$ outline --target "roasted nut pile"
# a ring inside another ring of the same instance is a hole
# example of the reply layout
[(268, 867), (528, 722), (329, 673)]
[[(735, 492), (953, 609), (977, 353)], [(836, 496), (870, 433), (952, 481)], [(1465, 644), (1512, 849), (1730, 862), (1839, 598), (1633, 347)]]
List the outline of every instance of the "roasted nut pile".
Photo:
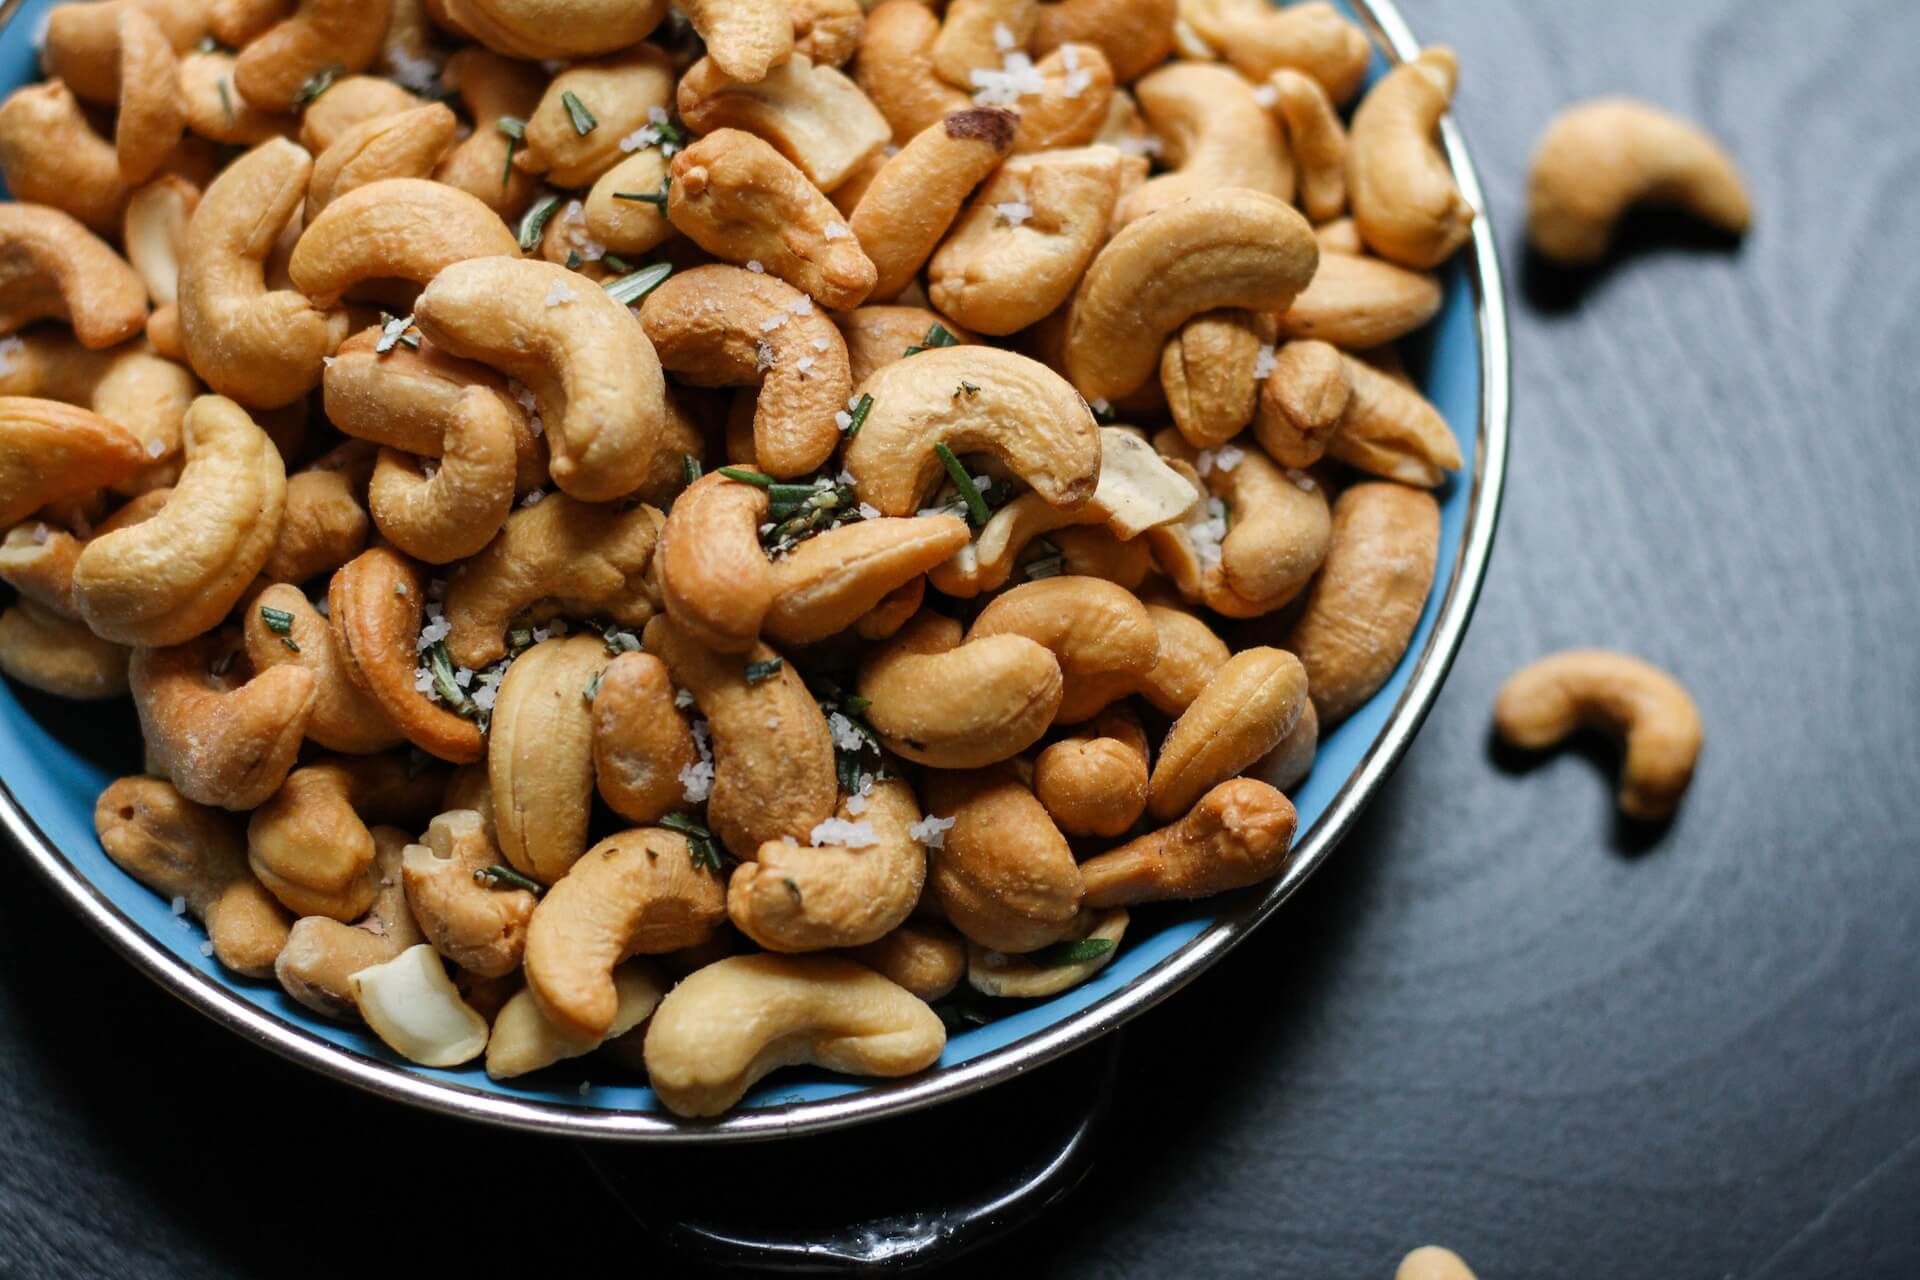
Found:
[(1328, 4), (1227, 0), (683, 0), (680, 11), (628, 0), (98, 0), (55, 8), (43, 40), (47, 76), (0, 106), (0, 328), (0, 572), (17, 595), (0, 618), (0, 669), (56, 695), (134, 699), (148, 766), (100, 796), (95, 823), (112, 859), (207, 927), (206, 953), (327, 1016), (361, 1021), (406, 1059), (515, 1077), (604, 1048), (680, 1115), (717, 1115), (782, 1065), (891, 1077), (922, 1070), (990, 999), (1049, 996), (1095, 975), (1124, 943), (1131, 908), (1252, 886), (1284, 869), (1317, 736), (1375, 694), (1407, 649), (1436, 571), (1439, 487), (1462, 460), (1449, 426), (1401, 369), (1393, 344), (1437, 314), (1440, 267), (1471, 232), (1435, 133), (1456, 86), (1454, 57), (1433, 48), (1360, 94), (1369, 42)]

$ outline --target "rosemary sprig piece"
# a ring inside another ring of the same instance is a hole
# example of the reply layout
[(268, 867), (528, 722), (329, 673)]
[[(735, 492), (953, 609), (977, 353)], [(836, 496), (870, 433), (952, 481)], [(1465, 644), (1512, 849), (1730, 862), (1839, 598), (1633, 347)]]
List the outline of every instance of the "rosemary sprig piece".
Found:
[(464, 718), (480, 720), (480, 709), (457, 680), (453, 663), (444, 640), (434, 642), (426, 651), (429, 673), (439, 698), (450, 710)]
[(512, 867), (496, 863), (473, 871), (473, 879), (484, 887), (491, 888), (505, 887), (527, 891), (538, 895), (544, 892), (544, 886), (519, 872)]
[(969, 521), (977, 527), (984, 526), (991, 517), (991, 510), (973, 480), (952, 450), (943, 442), (935, 442), (935, 451), (967, 508)]
[(929, 329), (922, 342), (906, 349), (903, 355), (911, 356), (926, 350), (953, 346), (958, 344), (958, 339), (940, 323), (936, 322)]
[(420, 337), (407, 331), (413, 326), (413, 316), (395, 317), (382, 312), (382, 330), (375, 347), (376, 354), (384, 354), (392, 350), (395, 345), (404, 343), (411, 349), (419, 349)]
[(577, 134), (583, 136), (590, 134), (598, 125), (597, 119), (572, 90), (564, 90), (561, 96), (562, 103)]
[(497, 118), (496, 128), (509, 139), (501, 182), (503, 191), (509, 184), (511, 179), (513, 160), (517, 150), (524, 140), (525, 121), (508, 115)]
[(305, 106), (310, 104), (331, 88), (344, 68), (337, 64), (330, 64), (322, 69), (304, 83), (294, 100), (296, 106)]
[(736, 861), (724, 850), (708, 828), (682, 814), (667, 814), (659, 820), (659, 825), (682, 834), (688, 838), (690, 858), (695, 868), (722, 874), (729, 863)]
[(1117, 945), (1113, 940), (1102, 938), (1087, 938), (1079, 940), (1059, 942), (1030, 953), (1025, 957), (1032, 963), (1042, 968), (1060, 967), (1089, 962), (1111, 953)]
[(524, 252), (533, 252), (540, 244), (544, 230), (549, 220), (562, 203), (560, 195), (550, 194), (537, 201), (523, 216), (517, 230), (518, 244)]
[(784, 665), (783, 659), (776, 657), (763, 661), (748, 661), (744, 668), (744, 677), (749, 686), (756, 685), (776, 676)]
[(874, 402), (871, 394), (862, 393), (850, 414), (850, 419), (846, 434), (847, 441), (851, 442), (858, 434), (868, 417)]
[(639, 302), (671, 275), (673, 268), (671, 263), (656, 263), (627, 274), (605, 285), (605, 291), (618, 302), (630, 306)]

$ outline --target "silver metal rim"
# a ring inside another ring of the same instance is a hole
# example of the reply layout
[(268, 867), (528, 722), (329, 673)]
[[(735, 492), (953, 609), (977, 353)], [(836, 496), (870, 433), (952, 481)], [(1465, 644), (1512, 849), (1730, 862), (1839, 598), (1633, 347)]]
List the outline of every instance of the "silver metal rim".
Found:
[[(469, 1120), (529, 1131), (601, 1139), (692, 1143), (763, 1140), (850, 1126), (964, 1097), (1007, 1080), (1096, 1039), (1147, 1010), (1198, 977), (1275, 912), (1325, 860), (1406, 750), (1431, 707), (1460, 646), (1485, 574), (1498, 519), (1508, 454), (1510, 374), (1503, 282), (1484, 196), (1458, 130), (1451, 118), (1442, 123), (1442, 140), (1462, 194), (1476, 212), (1469, 269), (1480, 348), (1481, 410), (1467, 521), (1446, 596), (1410, 679), (1378, 738), (1297, 849), (1288, 871), (1263, 894), (1231, 908), (1133, 984), (1041, 1031), (959, 1064), (842, 1097), (757, 1109), (714, 1121), (683, 1121), (653, 1113), (592, 1111), (517, 1100), (433, 1080), (320, 1039), (256, 1007), (161, 949), (67, 861), (0, 780), (0, 824), (34, 867), (88, 924), (161, 987), (245, 1039), (338, 1080), (393, 1100)], [(1353, 6), (1392, 62), (1416, 56), (1419, 46), (1391, 0), (1353, 0)], [(19, 0), (0, 3), (0, 23), (11, 17)]]

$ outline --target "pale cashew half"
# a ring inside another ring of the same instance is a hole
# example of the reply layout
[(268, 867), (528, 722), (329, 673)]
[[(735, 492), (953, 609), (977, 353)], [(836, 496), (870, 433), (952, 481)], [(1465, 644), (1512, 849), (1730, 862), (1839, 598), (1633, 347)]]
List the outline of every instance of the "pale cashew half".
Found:
[(174, 646), (136, 649), (128, 672), (150, 765), (168, 776), (187, 799), (233, 810), (252, 810), (277, 791), (295, 762), (318, 693), (314, 672), (296, 666), (269, 667), (248, 678), (212, 674), (216, 662), (238, 649), (236, 637), (209, 634)]
[(449, 26), (467, 33), (494, 51), (525, 59), (567, 59), (609, 52), (636, 44), (654, 30), (666, 15), (666, 0), (440, 0)]
[(1318, 263), (1318, 246), (1304, 217), (1281, 200), (1257, 191), (1230, 189), (1191, 197), (1126, 225), (1095, 258), (1074, 299), (1068, 323), (1064, 365), (1082, 395), (1114, 399), (1136, 390), (1153, 374), (1168, 335), (1196, 314), (1225, 307), (1281, 311), (1310, 282)]
[(925, 611), (869, 656), (859, 673), (858, 692), (870, 701), (866, 718), (890, 750), (918, 762), (945, 769), (974, 768), (1010, 758), (1037, 741), (1054, 718), (1062, 699), (1063, 679), (1059, 663), (1047, 647), (1023, 635), (996, 635), (962, 643), (959, 623)]
[(1035, 759), (1033, 778), (1034, 793), (1063, 832), (1073, 835), (1119, 836), (1129, 830), (1145, 810), (1149, 783), (1147, 739), (1137, 716), (1124, 708), (1109, 708), (1093, 718), (1083, 730), (1051, 744)]
[(1457, 62), (1451, 50), (1436, 46), (1391, 71), (1370, 89), (1353, 116), (1348, 151), (1348, 185), (1355, 223), (1367, 246), (1380, 255), (1408, 267), (1427, 270), (1445, 261), (1470, 238), (1474, 211), (1460, 192), (1437, 141), (1439, 122), (1447, 111), (1457, 83)]
[(80, 700), (98, 700), (121, 697), (129, 691), (129, 649), (96, 636), (82, 623), (30, 599), (22, 598), (0, 611), (0, 671), (24, 684), (56, 696)]
[(163, 174), (131, 194), (123, 222), (122, 240), (127, 260), (141, 277), (157, 312), (147, 320), (148, 336), (160, 353), (171, 359), (186, 360), (179, 333), (178, 300), (179, 259), (184, 249), (189, 222), (201, 196), (198, 186), (176, 174)]
[(973, 105), (968, 94), (946, 83), (935, 70), (932, 50), (941, 28), (940, 17), (920, 0), (884, 0), (869, 11), (854, 66), (855, 80), (891, 126), (893, 138), (904, 143), (950, 114), (969, 109)]
[(424, 940), (401, 885), (402, 855), (408, 844), (407, 832), (385, 825), (370, 828), (375, 847), (374, 868), (380, 883), (367, 914), (351, 925), (323, 915), (308, 915), (295, 922), (275, 962), (273, 975), (291, 998), (323, 1015), (344, 1019), (358, 1018), (350, 980), (356, 972), (393, 959)]
[(692, 66), (680, 80), (677, 90), (677, 108), (689, 127), (704, 134), (725, 126), (742, 129), (764, 138), (798, 167), (821, 191), (830, 193), (893, 136), (887, 120), (860, 89), (832, 66), (817, 65), (804, 54), (795, 54), (756, 83), (745, 84), (725, 76), (709, 56)]
[(1597, 728), (1625, 742), (1617, 804), (1625, 815), (1646, 821), (1668, 818), (1678, 806), (1691, 779), (1702, 744), (1703, 730), (1699, 710), (1685, 688), (1668, 673), (1642, 660), (1612, 651), (1575, 649), (1542, 658), (1511, 675), (1496, 694), (1494, 724), (1504, 742), (1523, 749), (1539, 750), (1554, 746), (1580, 727)]
[(1163, 61), (1171, 50), (1176, 9), (1175, 0), (1041, 0), (1030, 49), (1037, 56), (1047, 55), (1065, 43), (1080, 42), (1098, 46), (1104, 53), (1117, 83), (1130, 83)]
[(597, 843), (540, 901), (529, 920), (523, 963), (528, 984), (546, 1017), (574, 1034), (599, 1037), (608, 1031), (619, 1005), (612, 972), (621, 961), (635, 954), (659, 954), (706, 942), (726, 920), (724, 884), (714, 873), (697, 866), (685, 835), (659, 828), (634, 828)]
[(1187, 811), (1211, 787), (1242, 772), (1283, 740), (1294, 728), (1308, 699), (1308, 674), (1299, 660), (1285, 650), (1255, 646), (1235, 654), (1179, 716), (1163, 742), (1150, 781), (1149, 811), (1163, 822)]
[(11, 333), (39, 318), (52, 318), (69, 322), (79, 343), (91, 349), (111, 347), (138, 333), (146, 321), (145, 289), (138, 274), (108, 246), (70, 215), (43, 205), (10, 202), (0, 205), (0, 332)]
[(933, 446), (944, 442), (955, 454), (987, 453), (1003, 463), (1049, 503), (1070, 509), (1084, 504), (1094, 495), (1100, 470), (1100, 437), (1093, 415), (1071, 386), (1045, 365), (1010, 351), (981, 347), (952, 347), (927, 350), (877, 370), (860, 386), (861, 394), (872, 396), (872, 406), (860, 433), (848, 445), (842, 458), (860, 497), (886, 515), (912, 514), (944, 468)]
[(348, 674), (327, 618), (320, 614), (298, 587), (276, 582), (253, 597), (243, 622), (247, 656), (256, 673), (282, 667), (303, 669), (314, 678), (316, 693), (306, 725), (306, 736), (324, 749), (349, 754), (362, 754), (389, 749), (404, 740), (378, 705)]
[(694, 386), (760, 386), (753, 417), (754, 454), (759, 469), (780, 478), (804, 475), (818, 468), (830, 457), (840, 438), (834, 419), (852, 392), (844, 341), (830, 320), (794, 287), (761, 273), (715, 264), (675, 274), (649, 294), (640, 309), (641, 323), (666, 367)]
[(598, 791), (610, 809), (633, 822), (650, 825), (687, 804), (682, 774), (701, 762), (700, 751), (683, 712), (676, 704), (676, 692), (666, 665), (650, 653), (630, 652), (619, 655), (606, 668), (592, 700), (594, 772)]
[(1185, 322), (1163, 350), (1160, 362), (1160, 381), (1176, 426), (1188, 443), (1202, 449), (1223, 445), (1253, 420), (1262, 381), (1257, 375), (1263, 351), (1271, 354), (1275, 328), (1272, 317), (1253, 312), (1229, 309), (1199, 315)]
[(771, 69), (791, 56), (794, 49), (794, 24), (783, 0), (682, 0), (682, 8), (695, 30), (705, 42), (709, 57), (722, 72), (743, 84), (763, 80)]
[(1290, 68), (1282, 68), (1269, 75), (1267, 83), (1273, 93), (1275, 108), (1285, 123), (1295, 167), (1298, 172), (1302, 207), (1311, 221), (1318, 225), (1343, 216), (1347, 208), (1346, 131), (1326, 89), (1311, 76)]
[[(714, 1116), (734, 1105), (760, 1078), (783, 1066), (809, 1064), (856, 1075), (907, 1076), (932, 1064), (945, 1046), (945, 1026), (924, 1002), (868, 968), (835, 956), (731, 956), (695, 972), (671, 991), (654, 1012), (646, 1038), (645, 1063), (653, 1089), (667, 1109), (684, 1116)], [(752, 1019), (736, 1016), (743, 1007), (757, 1011)]]
[(1528, 235), (1532, 246), (1550, 260), (1567, 265), (1591, 264), (1604, 256), (1619, 220), (1632, 205), (1644, 204), (1676, 207), (1730, 234), (1743, 235), (1751, 221), (1751, 202), (1735, 163), (1719, 143), (1691, 122), (1634, 99), (1608, 96), (1566, 107), (1550, 122), (1536, 146), (1529, 179)]
[(185, 466), (163, 509), (144, 522), (91, 539), (74, 566), (75, 607), (97, 634), (129, 644), (164, 645), (188, 640), (214, 627), (240, 597), (272, 553), (287, 495), (285, 472), (278, 450), (240, 406), (220, 396), (196, 399), (183, 420)]
[(1334, 102), (1345, 103), (1360, 89), (1373, 51), (1364, 33), (1329, 4), (1318, 0), (1276, 8), (1262, 0), (1179, 0), (1179, 15), (1196, 33), (1249, 78), (1257, 81), (1284, 67), (1300, 71), (1317, 80)]
[(371, 907), (380, 889), (375, 862), (376, 845), (368, 823), (413, 823), (436, 803), (444, 776), (433, 771), (410, 773), (403, 757), (365, 756), (323, 761), (294, 770), (277, 792), (251, 815), (248, 830), (248, 862), (272, 894), (297, 915), (324, 915), (347, 924), (359, 919)]
[(919, 899), (926, 874), (926, 851), (910, 830), (922, 817), (910, 787), (899, 778), (876, 781), (857, 814), (849, 809), (850, 798), (842, 798), (836, 815), (871, 831), (871, 841), (811, 845), (792, 838), (767, 842), (734, 872), (728, 884), (728, 912), (733, 924), (760, 946), (777, 952), (799, 952), (861, 945), (878, 940), (905, 921)]
[(799, 544), (772, 566), (772, 598), (762, 624), (768, 637), (782, 644), (802, 644), (823, 640), (854, 625), (892, 593), (947, 560), (967, 544), (969, 534), (965, 522), (950, 514), (923, 517), (870, 519), (832, 529)]
[(629, 495), (651, 475), (667, 415), (665, 384), (652, 342), (625, 307), (575, 273), (550, 263), (498, 257), (460, 261), (441, 271), (417, 299), (415, 318), (428, 338), (451, 353), (490, 365), (524, 382), (538, 399), (552, 456), (550, 467), (554, 482), (570, 496), (594, 503)]
[(700, 644), (670, 618), (661, 615), (648, 624), (642, 637), (646, 650), (665, 662), (676, 685), (686, 689), (707, 721), (713, 749), (713, 772), (708, 804), (709, 826), (736, 856), (749, 857), (767, 841), (805, 837), (832, 813), (838, 793), (832, 735), (825, 717), (792, 664), (784, 661), (771, 675), (749, 679), (746, 667), (751, 662), (761, 670), (780, 655), (760, 644), (740, 655), (716, 654)]
[(101, 235), (110, 234), (118, 225), (131, 188), (122, 176), (114, 145), (95, 133), (82, 108), (66, 85), (57, 80), (16, 89), (0, 105), (0, 169), (14, 198), (60, 208)]
[(1062, 575), (1022, 584), (996, 597), (978, 614), (967, 634), (970, 642), (998, 635), (1022, 635), (1046, 647), (1055, 657), (1063, 674), (1064, 690), (1055, 722), (1073, 723), (1090, 718), (1115, 697), (1131, 691), (1157, 660), (1157, 635), (1151, 617), (1131, 591), (1101, 579)]
[(179, 90), (176, 52), (161, 25), (143, 9), (124, 7), (120, 17), (120, 99), (115, 131), (115, 150), (121, 179), (130, 185), (145, 182), (162, 166), (183, 135), (185, 111)]
[(584, 633), (537, 643), (513, 662), (499, 686), (490, 727), (487, 755), (494, 819), (500, 847), (512, 864), (523, 873), (550, 884), (560, 879), (586, 849), (594, 788), (591, 707), (586, 686), (609, 662), (605, 647), (598, 635)]
[(955, 820), (930, 864), (929, 882), (947, 919), (971, 941), (998, 951), (1016, 953), (1032, 951), (1070, 935), (1084, 895), (1081, 877), (1067, 842), (1041, 804), (1009, 764), (987, 769), (930, 774), (925, 786), (928, 812)]
[(1102, 908), (1157, 901), (1199, 898), (1254, 884), (1276, 875), (1287, 863), (1298, 817), (1292, 803), (1277, 789), (1251, 778), (1233, 778), (1212, 788), (1177, 822), (1081, 863), (1087, 907)]
[(79, 497), (127, 479), (146, 461), (145, 452), (130, 432), (91, 411), (52, 400), (17, 396), (0, 396), (0, 524), (13, 524), (48, 504)]
[(427, 178), (454, 142), (458, 121), (445, 103), (432, 103), (359, 122), (346, 130), (316, 158), (306, 201), (306, 219), (309, 225), (330, 202), (349, 191), (389, 178)]
[(479, 553), (495, 536), (511, 513), (515, 487), (515, 422), (499, 396), (477, 385), (462, 392), (443, 436), (440, 464), (430, 476), (415, 456), (383, 448), (370, 481), (368, 500), (371, 515), (383, 534), (402, 550), (429, 563), (444, 564)]
[(526, 120), (539, 105), (547, 80), (539, 68), (475, 45), (458, 50), (447, 59), (441, 83), (461, 96), (476, 125), (472, 133), (456, 145), (439, 164), (432, 176), (482, 200), (503, 217), (516, 217), (532, 200), (541, 185), (535, 176), (508, 164), (509, 152), (517, 153), (518, 144), (498, 127), (502, 119)]
[(650, 1017), (669, 987), (666, 979), (654, 962), (635, 958), (616, 966), (611, 977), (616, 991), (616, 1012), (604, 1036), (580, 1036), (546, 1018), (531, 990), (521, 988), (495, 1013), (487, 1046), (486, 1071), (492, 1079), (508, 1079), (533, 1072), (560, 1061), (581, 1056), (637, 1030)]
[[(573, 188), (588, 186), (623, 158), (627, 139), (673, 102), (673, 67), (668, 55), (656, 46), (643, 44), (606, 58), (574, 64), (556, 75), (547, 85), (539, 103), (524, 125), (525, 147), (515, 155), (515, 167), (544, 175), (552, 185)], [(572, 103), (577, 103), (595, 123), (583, 133), (576, 122)]]
[(234, 82), (243, 97), (269, 110), (287, 111), (297, 104), (310, 81), (330, 68), (354, 73), (370, 66), (380, 53), (392, 8), (392, 0), (299, 0), (292, 14), (246, 44), (235, 61)]
[(1040, 958), (1009, 955), (973, 943), (969, 944), (968, 983), (973, 989), (989, 997), (1043, 999), (1088, 981), (1111, 961), (1130, 921), (1126, 910), (1114, 907), (1094, 916), (1090, 911), (1083, 916), (1092, 927), (1082, 935), (1079, 928), (1060, 944), (1066, 947), (1089, 941), (1109, 944), (1098, 954), (1082, 960)]
[(357, 1009), (370, 1028), (395, 1052), (407, 1060), (429, 1067), (455, 1067), (476, 1057), (485, 1050), (489, 1028), (483, 1016), (463, 999), (434, 949), (424, 943), (408, 948), (390, 960), (357, 971), (347, 979)]
[(1153, 133), (1162, 139), (1170, 172), (1151, 179), (1128, 193), (1113, 216), (1122, 226), (1188, 197), (1231, 187), (1259, 191), (1289, 202), (1295, 193), (1294, 167), (1286, 136), (1273, 112), (1260, 104), (1251, 85), (1231, 70), (1211, 63), (1172, 63), (1142, 78), (1134, 90)]
[(370, 280), (400, 279), (426, 285), (452, 264), (475, 258), (511, 258), (517, 254), (517, 240), (501, 218), (478, 199), (445, 184), (418, 178), (389, 178), (363, 185), (332, 200), (302, 233), (288, 265), (294, 284), (318, 306), (332, 306), (349, 290)]
[(431, 821), (420, 843), (406, 846), (399, 865), (406, 901), (426, 940), (460, 969), (481, 977), (501, 977), (520, 967), (528, 923), (538, 899), (525, 889), (485, 882), (487, 869), (499, 863), (499, 851), (477, 811), (461, 809), (441, 813)]
[(1396, 484), (1370, 481), (1347, 488), (1333, 504), (1330, 551), (1286, 642), (1307, 670), (1310, 693), (1323, 726), (1331, 726), (1353, 712), (1384, 684), (1404, 654), (1426, 604), (1438, 557), (1439, 509), (1430, 493)]
[(228, 969), (252, 978), (268, 976), (288, 935), (289, 917), (248, 870), (243, 842), (228, 815), (187, 801), (166, 781), (144, 777), (126, 777), (107, 786), (95, 804), (94, 827), (103, 849), (118, 866), (155, 892), (169, 898), (184, 898), (186, 910), (205, 923), (215, 958)]

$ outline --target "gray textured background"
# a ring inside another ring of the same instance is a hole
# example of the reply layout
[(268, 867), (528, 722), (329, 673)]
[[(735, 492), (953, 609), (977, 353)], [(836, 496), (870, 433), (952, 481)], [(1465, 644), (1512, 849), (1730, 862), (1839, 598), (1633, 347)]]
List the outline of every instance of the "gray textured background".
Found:
[[(1491, 197), (1513, 282), (1517, 440), (1505, 521), (1487, 590), (1450, 685), (1391, 786), (1346, 846), (1259, 939), (1130, 1032), (1113, 1127), (1089, 1184), (1044, 1222), (975, 1259), (974, 1268), (1057, 1275), (1386, 1277), (1409, 1246), (1449, 1242), (1489, 1280), (1557, 1277), (1920, 1276), (1920, 767), (1915, 397), (1920, 259), (1919, 7), (1910, 0), (1405, 0), (1415, 31), (1459, 48), (1466, 73), (1459, 113)], [(625, 1270), (668, 1274), (564, 1144), (475, 1131), (358, 1097), (238, 1044), (121, 968), (33, 882), (16, 873), (0, 907), (0, 1274), (137, 1277)], [(1526, 270), (1518, 235), (1526, 159), (1536, 128), (1562, 100), (1614, 90), (1644, 95), (1707, 122), (1748, 170), (1759, 224), (1737, 252), (1657, 226), (1601, 277), (1573, 283)], [(1605, 754), (1568, 753), (1526, 769), (1490, 750), (1486, 708), (1502, 675), (1539, 652), (1571, 644), (1619, 645), (1671, 666), (1696, 691), (1709, 743), (1684, 815), (1657, 843), (1615, 829)], [(931, 1165), (987, 1170), (1023, 1144), (988, 1101), (949, 1149), (886, 1150), (905, 1179)], [(795, 1195), (748, 1166), (710, 1192), (745, 1211)], [(662, 1176), (662, 1164), (634, 1160), (631, 1180)]]

